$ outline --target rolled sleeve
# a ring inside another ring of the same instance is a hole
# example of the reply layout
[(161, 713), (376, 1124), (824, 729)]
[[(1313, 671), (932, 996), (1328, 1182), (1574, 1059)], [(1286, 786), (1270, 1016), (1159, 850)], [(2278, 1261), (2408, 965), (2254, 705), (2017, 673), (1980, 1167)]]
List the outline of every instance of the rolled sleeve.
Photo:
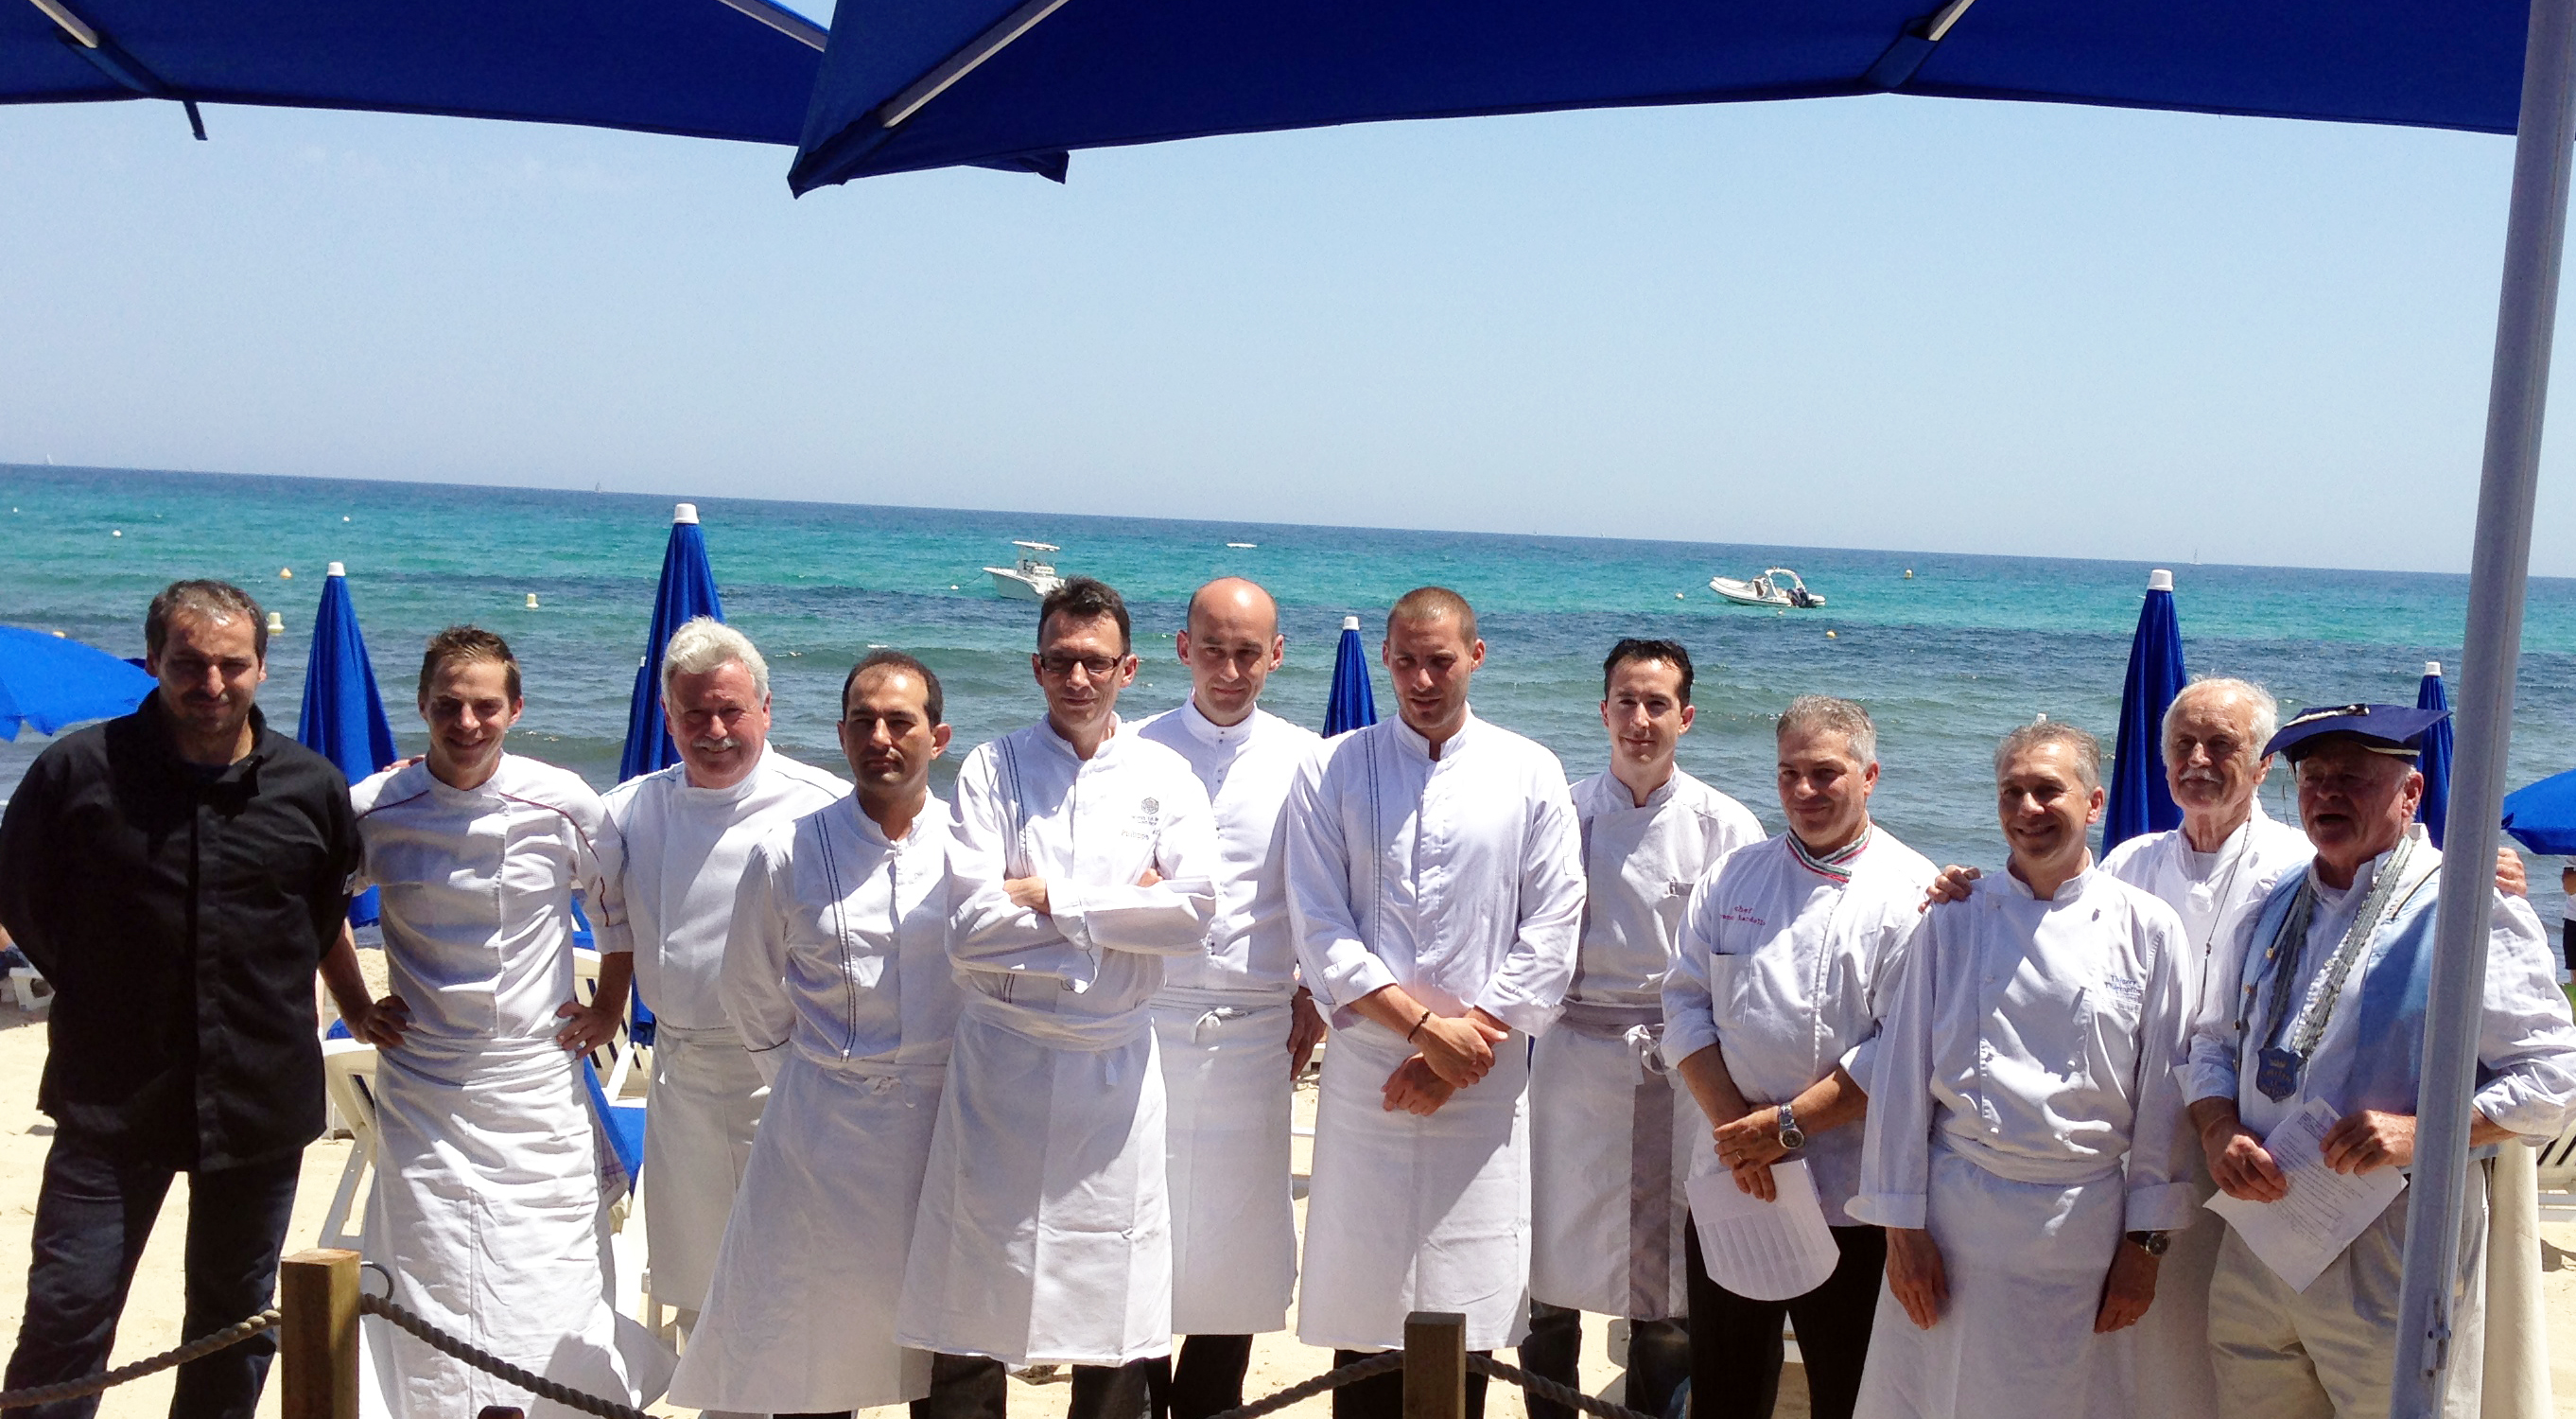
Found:
[(2576, 1029), (2565, 993), (2557, 986), (2545, 934), (2526, 900), (2499, 895), (2492, 911), (2479, 1060), (2492, 1076), (2473, 1096), (2477, 1109), (2490, 1121), (2530, 1140), (2556, 1137), (2576, 1113)]

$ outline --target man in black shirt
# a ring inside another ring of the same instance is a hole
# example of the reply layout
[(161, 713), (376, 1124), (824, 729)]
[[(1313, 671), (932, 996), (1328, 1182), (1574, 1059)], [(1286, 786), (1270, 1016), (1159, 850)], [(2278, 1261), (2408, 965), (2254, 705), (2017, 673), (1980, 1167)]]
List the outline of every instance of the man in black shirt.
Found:
[[(133, 714), (65, 736), (33, 763), (0, 822), (0, 920), (56, 991), (39, 1105), (57, 1124), (35, 1217), (25, 1319), (5, 1376), (8, 1389), (84, 1377), (105, 1367), (127, 1289), (174, 1172), (190, 1174), (184, 1337), (220, 1330), (270, 1304), (303, 1150), (325, 1123), (313, 974), (338, 937), (359, 848), (346, 782), (327, 760), (267, 728), (253, 698), (266, 675), (264, 615), (247, 594), (223, 582), (181, 581), (155, 597), (146, 619), (147, 665), (160, 684)], [(273, 1332), (180, 1368), (171, 1407), (173, 1416), (251, 1416), (275, 1348)], [(96, 1397), (11, 1412), (50, 1419), (88, 1419)]]

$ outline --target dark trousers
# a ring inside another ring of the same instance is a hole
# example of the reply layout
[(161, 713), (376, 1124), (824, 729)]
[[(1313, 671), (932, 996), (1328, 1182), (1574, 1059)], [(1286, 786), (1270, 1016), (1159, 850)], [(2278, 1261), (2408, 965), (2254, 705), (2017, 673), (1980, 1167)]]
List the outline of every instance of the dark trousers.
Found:
[(1171, 1359), (1167, 1356), (1133, 1361), (1123, 1366), (1073, 1366), (1067, 1419), (1142, 1419), (1154, 1411), (1156, 1397), (1169, 1389), (1172, 1381)]
[[(75, 1133), (58, 1133), (49, 1151), (35, 1217), (24, 1320), (1, 1387), (16, 1388), (83, 1378), (105, 1369), (134, 1273), (176, 1170), (164, 1165), (124, 1158)], [(270, 1306), (301, 1165), (300, 1153), (256, 1164), (191, 1172), (185, 1246), (184, 1342), (223, 1329)], [(277, 1347), (274, 1330), (178, 1368), (170, 1413), (183, 1419), (250, 1419)], [(91, 1419), (101, 1402), (96, 1396), (8, 1412), (12, 1419)]]
[[(1677, 1320), (1630, 1320), (1623, 1406), (1651, 1415), (1663, 1415), (1681, 1381), (1691, 1373), (1688, 1323)], [(1580, 1389), (1581, 1311), (1532, 1301), (1530, 1334), (1519, 1348), (1521, 1369)], [(1532, 1395), (1526, 1400), (1529, 1419), (1573, 1419), (1573, 1409)]]
[(1885, 1233), (1875, 1226), (1832, 1227), (1842, 1257), (1828, 1279), (1816, 1289), (1786, 1302), (1756, 1302), (1726, 1291), (1707, 1276), (1694, 1226), (1687, 1243), (1693, 1419), (1769, 1419), (1775, 1404), (1784, 1356), (1783, 1317), (1794, 1326), (1803, 1358), (1813, 1419), (1850, 1419), (1856, 1403), (1885, 1263)]
[(1247, 1335), (1196, 1335), (1183, 1337), (1175, 1356), (1169, 1384), (1154, 1406), (1157, 1416), (1169, 1415), (1169, 1419), (1203, 1419), (1243, 1405), (1243, 1388), (1252, 1350), (1253, 1336)]
[[(1400, 1369), (1369, 1377), (1332, 1391), (1332, 1419), (1403, 1419), (1403, 1375)], [(1466, 1419), (1483, 1419), (1488, 1378), (1472, 1371), (1465, 1378)], [(1333, 1369), (1355, 1363), (1379, 1352), (1335, 1350)], [(1473, 1352), (1490, 1358), (1491, 1351)]]
[[(1005, 1419), (1007, 1400), (1007, 1374), (1001, 1362), (981, 1357), (934, 1354), (930, 1394), (909, 1404), (910, 1419)], [(828, 1413), (778, 1414), (773, 1419), (850, 1419), (851, 1410)]]

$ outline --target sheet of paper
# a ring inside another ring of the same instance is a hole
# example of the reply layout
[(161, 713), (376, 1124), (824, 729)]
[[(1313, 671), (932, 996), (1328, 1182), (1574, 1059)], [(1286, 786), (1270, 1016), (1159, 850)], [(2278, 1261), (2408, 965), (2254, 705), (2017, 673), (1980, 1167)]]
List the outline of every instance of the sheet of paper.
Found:
[(1771, 1165), (1777, 1200), (1767, 1203), (1739, 1190), (1731, 1173), (1723, 1170), (1687, 1179), (1686, 1191), (1707, 1269), (1714, 1280), (1736, 1295), (1759, 1301), (1782, 1301), (1810, 1292), (1830, 1278), (1839, 1258), (1806, 1161), (1790, 1160)]
[(2322, 1100), (2310, 1100), (2301, 1110), (2279, 1123), (2264, 1143), (2289, 1183), (2286, 1195), (2278, 1202), (2262, 1203), (2216, 1194), (2205, 1205), (2225, 1219), (2251, 1250), (2291, 1287), (2302, 1292), (2378, 1217), (2406, 1186), (2405, 1176), (2392, 1166), (2357, 1175), (2338, 1174), (2323, 1163), (2321, 1141), (2339, 1118), (2334, 1109)]

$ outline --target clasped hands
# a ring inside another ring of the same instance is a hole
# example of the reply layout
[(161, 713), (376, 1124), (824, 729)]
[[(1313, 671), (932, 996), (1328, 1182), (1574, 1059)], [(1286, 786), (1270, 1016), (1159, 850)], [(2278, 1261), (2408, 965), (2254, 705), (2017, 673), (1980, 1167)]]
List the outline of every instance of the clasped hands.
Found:
[(1767, 1203), (1776, 1200), (1776, 1185), (1770, 1165), (1789, 1156), (1791, 1151), (1780, 1141), (1779, 1107), (1771, 1104), (1751, 1108), (1739, 1118), (1713, 1127), (1712, 1134), (1718, 1158), (1730, 1171), (1739, 1190)]
[(1470, 1008), (1463, 1016), (1445, 1017), (1434, 1013), (1421, 1017), (1408, 1041), (1418, 1050), (1390, 1075), (1382, 1091), (1382, 1107), (1388, 1111), (1402, 1110), (1424, 1117), (1436, 1112), (1457, 1090), (1478, 1083), (1494, 1066), (1493, 1046), (1509, 1038), (1509, 1028), (1480, 1008)]
[[(1007, 898), (1017, 907), (1043, 915), (1051, 914), (1051, 902), (1046, 879), (1035, 875), (1021, 878), (1006, 878), (1002, 884)], [(1140, 887), (1156, 886), (1164, 880), (1157, 871), (1149, 866), (1134, 883)]]

